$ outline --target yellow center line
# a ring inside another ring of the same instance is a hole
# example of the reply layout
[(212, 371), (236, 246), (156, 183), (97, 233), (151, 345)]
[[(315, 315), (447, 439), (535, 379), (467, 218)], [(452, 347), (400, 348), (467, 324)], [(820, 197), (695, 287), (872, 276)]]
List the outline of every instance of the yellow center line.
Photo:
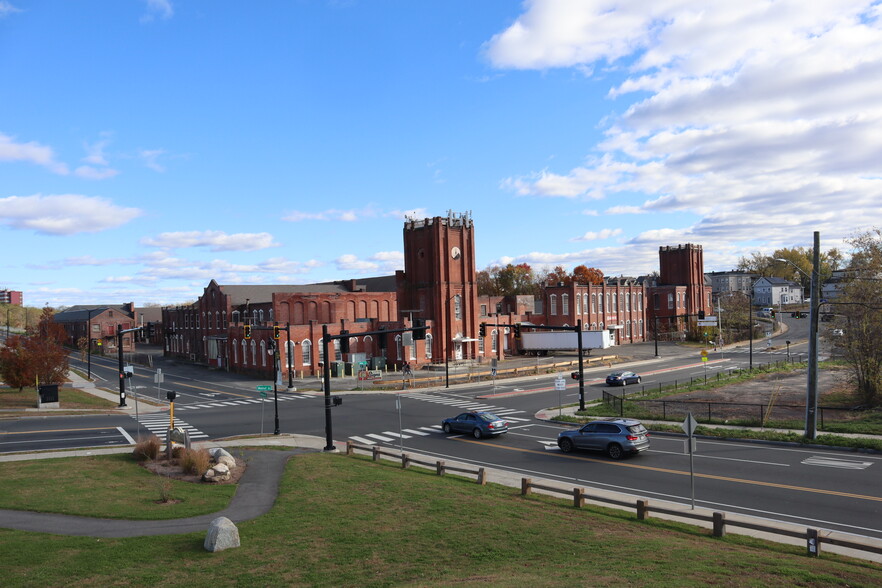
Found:
[[(694, 477), (737, 483), (783, 489), (864, 500), (882, 502), (882, 497), (864, 495), (837, 491), (752, 480), (731, 477), (696, 473)], [(638, 469), (678, 475), (689, 476), (690, 472), (629, 463), (615, 462), (594, 458), (575, 455), (561, 454), (556, 457), (598, 463), (604, 465)], [(487, 447), (540, 455), (548, 455), (547, 452), (494, 445), (490, 445), (469, 439), (453, 437), (457, 441), (469, 443), (473, 443)]]

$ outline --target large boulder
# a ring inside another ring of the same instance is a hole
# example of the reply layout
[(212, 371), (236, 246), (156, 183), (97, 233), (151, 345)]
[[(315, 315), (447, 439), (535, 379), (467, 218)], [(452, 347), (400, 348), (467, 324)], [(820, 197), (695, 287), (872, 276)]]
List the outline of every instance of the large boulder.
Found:
[(204, 549), (210, 552), (216, 552), (231, 548), (235, 548), (240, 546), (240, 540), (237, 527), (231, 520), (225, 517), (219, 517), (211, 521), (204, 544)]
[(216, 463), (223, 464), (231, 468), (236, 466), (235, 458), (228, 452), (225, 449), (218, 447), (208, 449), (209, 453)]
[(221, 482), (228, 481), (231, 476), (230, 470), (227, 465), (219, 463), (208, 469), (203, 475), (203, 481), (210, 482)]

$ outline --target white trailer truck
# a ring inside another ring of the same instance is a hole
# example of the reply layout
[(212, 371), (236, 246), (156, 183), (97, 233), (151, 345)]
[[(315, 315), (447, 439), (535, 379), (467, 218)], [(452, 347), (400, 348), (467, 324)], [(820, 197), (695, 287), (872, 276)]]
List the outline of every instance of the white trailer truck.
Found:
[[(529, 332), (522, 330), (519, 345), (519, 353), (523, 355), (546, 355), (550, 352), (561, 351), (576, 351), (578, 347), (578, 334), (574, 331), (535, 331)], [(598, 330), (594, 331), (581, 331), (583, 354), (588, 355), (591, 349), (605, 349), (611, 346), (611, 338), (608, 330)]]

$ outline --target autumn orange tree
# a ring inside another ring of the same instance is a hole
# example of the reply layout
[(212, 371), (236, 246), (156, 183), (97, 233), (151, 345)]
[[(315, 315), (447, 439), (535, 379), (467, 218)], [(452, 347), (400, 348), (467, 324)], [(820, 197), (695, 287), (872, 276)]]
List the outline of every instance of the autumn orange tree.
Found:
[(62, 344), (65, 338), (64, 328), (53, 321), (51, 308), (44, 308), (38, 327), (26, 336), (13, 336), (8, 339), (5, 346), (0, 351), (0, 377), (8, 385), (22, 390), (26, 386), (34, 386), (38, 384), (56, 384), (64, 381), (68, 370), (68, 362), (67, 353)]
[(575, 282), (581, 284), (586, 284), (601, 285), (603, 282), (604, 275), (602, 271), (596, 268), (590, 268), (584, 265), (578, 265), (573, 270), (572, 277)]

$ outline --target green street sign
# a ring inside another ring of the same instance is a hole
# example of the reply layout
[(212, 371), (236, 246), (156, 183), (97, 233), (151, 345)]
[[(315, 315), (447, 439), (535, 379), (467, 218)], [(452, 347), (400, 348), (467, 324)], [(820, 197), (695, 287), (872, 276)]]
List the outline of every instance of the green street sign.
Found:
[(267, 393), (264, 391), (260, 391), (260, 397), (263, 398), (267, 398)]
[(256, 390), (261, 391), (268, 391), (272, 390), (272, 386), (268, 385), (260, 385), (256, 387)]

